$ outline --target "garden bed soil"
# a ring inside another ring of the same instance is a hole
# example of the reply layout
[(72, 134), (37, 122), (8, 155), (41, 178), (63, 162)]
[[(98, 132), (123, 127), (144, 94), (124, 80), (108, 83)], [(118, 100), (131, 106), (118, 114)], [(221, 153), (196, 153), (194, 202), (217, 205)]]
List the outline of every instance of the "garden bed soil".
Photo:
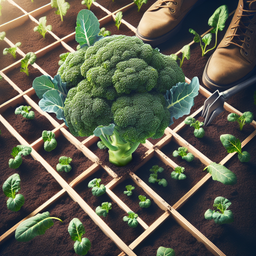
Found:
[[(180, 208), (179, 212), (227, 255), (255, 255), (255, 232), (256, 224), (251, 206), (255, 205), (256, 196), (252, 189), (254, 187), (256, 163), (255, 156), (255, 137), (245, 148), (252, 156), (250, 163), (240, 163), (235, 156), (225, 165), (237, 175), (238, 183), (233, 186), (226, 186), (210, 179), (203, 187)], [(92, 241), (92, 247), (88, 255), (117, 255), (121, 252), (112, 241), (98, 228), (84, 211), (69, 196), (65, 195), (47, 209), (51, 215), (62, 218), (64, 223), (55, 222), (54, 226), (47, 231), (47, 235), (38, 237), (27, 243), (17, 243), (13, 235), (1, 245), (0, 254), (6, 256), (12, 254), (14, 250), (16, 255), (74, 255), (73, 243), (66, 229), (71, 218), (78, 217), (86, 228), (86, 236)], [(95, 142), (89, 149), (99, 157), (101, 164), (109, 166), (118, 176), (123, 176), (132, 171), (172, 206), (201, 179), (207, 174), (203, 171), (204, 165), (197, 158), (191, 164), (179, 158), (172, 157), (172, 152), (180, 146), (172, 138), (169, 143), (160, 150), (176, 163), (185, 167), (186, 180), (182, 181), (171, 179), (170, 174), (172, 169), (164, 164), (156, 155), (136, 171), (136, 166), (140, 164), (147, 150), (142, 144), (133, 155), (133, 160), (125, 167), (117, 167), (109, 163), (107, 151), (98, 149)], [(14, 171), (8, 167), (8, 162), (12, 148), (20, 143), (0, 124), (1, 157), (0, 162), (2, 167), (1, 184), (13, 173), (18, 172), (21, 177), (21, 192), (25, 197), (26, 202), (19, 213), (12, 213), (6, 209), (6, 199), (1, 193), (1, 222), (0, 235), (10, 228), (61, 189), (52, 176), (35, 160), (30, 156), (25, 157), (21, 167)], [(173, 248), (177, 255), (191, 256), (196, 255), (211, 255), (208, 250), (170, 217), (133, 251), (138, 255), (155, 255), (159, 245)], [(223, 112), (211, 125), (206, 127), (206, 136), (203, 140), (194, 138), (192, 128), (186, 125), (178, 134), (183, 137), (191, 144), (212, 160), (217, 162), (227, 155), (221, 143), (217, 143), (222, 132), (232, 133), (242, 140), (252, 132), (251, 126), (244, 127), (244, 131), (240, 132), (236, 124), (229, 124), (226, 119), (227, 113)], [(105, 170), (101, 169), (75, 187), (80, 196), (94, 209), (106, 199), (113, 203), (113, 208), (108, 217), (102, 219), (128, 244), (140, 235), (143, 231), (140, 225), (137, 229), (124, 228), (126, 224), (121, 219), (126, 213), (106, 195), (98, 198), (92, 197), (87, 185), (93, 177), (101, 177), (105, 184), (112, 180)], [(189, 27), (194, 28), (198, 33), (207, 31), (207, 21), (215, 9), (223, 3), (227, 3), (231, 10), (236, 8), (236, 1), (218, 1), (205, 2), (187, 18), (181, 31), (177, 36), (177, 40), (171, 40), (159, 46), (160, 50), (165, 54), (175, 53), (192, 40), (192, 35), (187, 32)], [(75, 159), (72, 164), (74, 168), (71, 174), (60, 174), (67, 182), (71, 181), (91, 165), (90, 161), (77, 149), (61, 135), (57, 140), (61, 146), (50, 154), (40, 149), (39, 154), (54, 168), (59, 157), (64, 153)], [(230, 208), (233, 212), (235, 217), (235, 223), (221, 226), (217, 226), (211, 221), (204, 220), (203, 214), (207, 209), (211, 208), (215, 197), (220, 195), (228, 198), (232, 203)], [(60, 17), (54, 14), (54, 10), (49, 11), (49, 19), (55, 15), (54, 19), (50, 23), (56, 31), (62, 37), (74, 32), (75, 22), (78, 11), (84, 8), (79, 2), (75, 6), (74, 1), (69, 1), (72, 7), (65, 17), (63, 23), (60, 23)], [(48, 33), (46, 41), (39, 39), (39, 33), (32, 32), (33, 41), (23, 39), (33, 28), (29, 20), (26, 24), (30, 26), (30, 30), (16, 31), (17, 35), (7, 32), (7, 38), (14, 42), (22, 41), (21, 48), (25, 53), (34, 49), (39, 50), (53, 40)], [(190, 79), (198, 75), (200, 82), (205, 64), (209, 56), (201, 57), (199, 45), (193, 45), (191, 55), (191, 59), (183, 63), (183, 72)], [(253, 103), (253, 94), (255, 89), (250, 87), (227, 101), (242, 112), (250, 110), (256, 115), (256, 107)], [(29, 78), (17, 68), (6, 74), (16, 85), (24, 91), (31, 88), (33, 80), (43, 74), (31, 66)], [(148, 184), (149, 170), (155, 163), (163, 167), (165, 171), (158, 175), (168, 180), (168, 188), (163, 188), (156, 184)], [(3, 79), (1, 87), (0, 104), (18, 94), (4, 79)], [(108, 0), (96, 1), (111, 11), (115, 10), (133, 1)], [(118, 31), (112, 21), (103, 26), (113, 34), (135, 35), (123, 23)], [(52, 66), (45, 56), (38, 59), (39, 66), (53, 74), (58, 70), (57, 59)], [(133, 200), (124, 198), (120, 183), (113, 191), (133, 209), (137, 209)], [(200, 95), (195, 99), (194, 111), (203, 104), (204, 96)], [(149, 215), (149, 221), (143, 210), (142, 218), (148, 225), (154, 220), (155, 216)], [(27, 127), (24, 125), (16, 127), (19, 133), (24, 135), (27, 131)], [(31, 10), (33, 3), (27, 0), (24, 9)], [(42, 119), (41, 127), (49, 127), (49, 120)], [(125, 13), (128, 21), (132, 19), (133, 11)], [(185, 117), (175, 121), (171, 128), (175, 128)], [(9, 14), (19, 15), (20, 10), (15, 7), (15, 11)], [(59, 48), (62, 53), (61, 46), (53, 50), (58, 60), (57, 52)], [(0, 23), (8, 18), (3, 14), (0, 19)], [(4, 10), (5, 5), (10, 3), (4, 1), (2, 5)], [(160, 214), (159, 209), (155, 208), (156, 215)], [(100, 10), (98, 19), (103, 15)], [(4, 66), (10, 65), (9, 59)], [(45, 58), (46, 62), (39, 62)], [(18, 124), (10, 122), (14, 126)], [(31, 41), (33, 45), (29, 47)]]

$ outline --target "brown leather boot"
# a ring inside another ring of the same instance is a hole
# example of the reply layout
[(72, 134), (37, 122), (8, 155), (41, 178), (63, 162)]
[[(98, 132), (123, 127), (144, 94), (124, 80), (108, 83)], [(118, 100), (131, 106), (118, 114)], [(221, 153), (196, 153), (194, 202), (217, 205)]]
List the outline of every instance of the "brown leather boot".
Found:
[(239, 0), (238, 6), (224, 37), (217, 48), (208, 61), (204, 70), (203, 77), (203, 82), (209, 89), (214, 90), (218, 89), (220, 91), (228, 89), (245, 80), (252, 75), (256, 73), (256, 0), (252, 0), (248, 1), (244, 0)]
[(159, 0), (149, 7), (149, 8), (144, 14), (137, 28), (136, 36), (141, 39), (145, 42), (155, 46), (166, 41), (171, 37), (175, 35), (179, 30), (181, 26), (182, 22), (181, 22), (185, 17), (195, 6), (197, 4), (205, 0)]

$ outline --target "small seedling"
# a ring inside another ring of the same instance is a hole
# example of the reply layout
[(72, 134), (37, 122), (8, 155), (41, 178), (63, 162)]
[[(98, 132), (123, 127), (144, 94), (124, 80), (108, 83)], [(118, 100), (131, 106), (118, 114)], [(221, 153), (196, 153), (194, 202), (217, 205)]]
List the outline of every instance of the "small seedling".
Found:
[(233, 214), (231, 210), (227, 210), (231, 203), (229, 200), (221, 196), (215, 198), (213, 206), (217, 210), (213, 210), (209, 209), (205, 212), (204, 216), (206, 220), (211, 220), (213, 219), (216, 224), (228, 224), (233, 222), (234, 220)]
[(240, 117), (239, 115), (234, 113), (230, 113), (227, 117), (227, 120), (231, 122), (237, 122), (239, 125), (240, 130), (242, 131), (243, 128), (245, 124), (248, 124), (252, 122), (254, 117), (252, 112), (248, 111), (246, 112), (244, 112)]
[(163, 168), (158, 166), (159, 165), (155, 165), (150, 169), (151, 170), (149, 171), (154, 173), (151, 173), (149, 179), (148, 178), (149, 183), (158, 183), (158, 185), (163, 185), (161, 186), (166, 187), (168, 184), (166, 180), (166, 179), (162, 178), (164, 179), (158, 179), (158, 173), (160, 173), (164, 171), (164, 169)]
[(131, 196), (132, 194), (132, 190), (136, 189), (135, 188), (135, 187), (131, 185), (128, 185), (124, 188), (126, 188), (126, 191), (122, 192), (128, 196)]
[(183, 167), (177, 166), (171, 174), (171, 178), (178, 180), (182, 180), (186, 179), (186, 175), (183, 173), (185, 170), (185, 168)]
[(98, 148), (101, 149), (106, 149), (107, 148), (103, 142), (102, 141), (98, 141), (97, 144)]
[(193, 161), (194, 157), (195, 156), (191, 153), (187, 152), (188, 150), (187, 148), (183, 147), (179, 147), (177, 151), (176, 149), (173, 153), (173, 157), (176, 157), (181, 156), (182, 158), (183, 159), (187, 161), (188, 162), (189, 162)]
[[(0, 40), (4, 40), (4, 39), (6, 35), (6, 33), (4, 32), (0, 32)], [(0, 2), (1, 2), (1, 1), (0, 0)]]
[(122, 22), (122, 18), (123, 16), (122, 11), (120, 11), (116, 13), (115, 18), (115, 25), (119, 31), (120, 26)]
[(112, 208), (112, 204), (107, 202), (104, 202), (100, 205), (102, 206), (98, 206), (95, 211), (97, 215), (105, 217), (108, 215), (109, 210), (113, 209)]
[(17, 169), (22, 163), (22, 156), (26, 156), (30, 154), (32, 152), (32, 148), (28, 146), (22, 145), (18, 145), (12, 149), (12, 153), (11, 154), (14, 158), (9, 159), (9, 167), (13, 169)]
[(44, 150), (48, 152), (50, 152), (56, 148), (57, 146), (57, 142), (55, 138), (55, 134), (51, 131), (46, 131), (45, 129), (42, 133), (42, 138), (44, 142)]
[(146, 198), (146, 196), (140, 195), (138, 197), (140, 201), (139, 204), (140, 207), (142, 208), (146, 208), (150, 207), (151, 203), (151, 200)]
[(72, 240), (75, 241), (74, 246), (74, 250), (76, 254), (81, 255), (86, 255), (89, 251), (91, 247), (91, 243), (89, 239), (84, 237), (83, 239), (82, 237), (86, 232), (84, 227), (81, 221), (77, 218), (73, 218), (70, 222), (68, 227), (68, 231), (70, 235)]
[(21, 42), (17, 42), (19, 43), (16, 43), (14, 47), (6, 48), (3, 50), (3, 55), (7, 55), (9, 52), (13, 57), (15, 59), (16, 59), (16, 55), (17, 47), (21, 46)]
[(92, 3), (96, 1), (94, 0), (84, 0), (80, 3), (83, 5), (86, 5), (88, 10), (90, 10)]
[(137, 6), (138, 8), (138, 12), (139, 12), (143, 4), (147, 4), (148, 0), (134, 0), (134, 2)]
[(156, 256), (174, 256), (176, 255), (174, 250), (172, 248), (168, 248), (161, 246), (160, 246), (157, 251), (157, 252)]
[(105, 29), (107, 28), (103, 27), (100, 29), (99, 36), (107, 37), (105, 36), (110, 36), (111, 34), (111, 32)]
[(39, 20), (39, 25), (35, 27), (34, 28), (34, 32), (39, 32), (43, 37), (44, 39), (45, 37), (45, 35), (47, 32), (52, 30), (52, 26), (50, 25), (46, 25), (47, 20), (45, 15), (43, 18), (42, 16)]
[(170, 57), (176, 61), (179, 60), (179, 66), (182, 67), (185, 57), (188, 61), (190, 58), (190, 45), (186, 45), (181, 49), (182, 57), (183, 58), (179, 58), (176, 54), (171, 54)]
[(249, 162), (250, 160), (250, 154), (246, 151), (242, 151), (241, 142), (239, 139), (232, 135), (228, 134), (224, 134), (220, 136), (220, 138), (221, 142), (226, 149), (228, 153), (238, 152), (238, 158), (240, 161), (241, 162)]
[(205, 132), (203, 128), (201, 127), (205, 124), (204, 123), (199, 121), (192, 117), (187, 117), (184, 121), (184, 123), (191, 126), (192, 127), (194, 127), (194, 136), (198, 138), (203, 138), (205, 134)]
[(123, 221), (128, 223), (128, 226), (133, 228), (137, 227), (138, 223), (137, 218), (138, 216), (139, 215), (131, 211), (130, 211), (126, 213), (128, 213), (128, 216), (124, 216), (123, 219)]
[(65, 16), (67, 12), (67, 11), (70, 7), (70, 4), (64, 0), (51, 0), (51, 7), (53, 8), (57, 8), (57, 11), (54, 12), (61, 17), (61, 21), (63, 22), (63, 16)]
[(26, 106), (22, 105), (18, 107), (15, 110), (15, 115), (19, 115), (19, 114), (23, 116), (24, 118), (32, 120), (34, 119), (35, 115), (34, 111), (31, 110), (31, 106)]
[(64, 156), (62, 156), (59, 158), (59, 162), (56, 166), (56, 170), (59, 172), (69, 172), (73, 169), (72, 168), (70, 164), (72, 162), (72, 158)]
[[(216, 48), (217, 44), (217, 38), (218, 32), (223, 30), (225, 27), (225, 23), (227, 19), (229, 16), (228, 7), (225, 5), (223, 5), (218, 8), (215, 11), (211, 17), (209, 18), (208, 23), (209, 27), (210, 26), (214, 28), (207, 34), (202, 38), (201, 37), (196, 31), (190, 28), (188, 31), (194, 35), (194, 41), (195, 43), (199, 43), (202, 51), (202, 56), (203, 56), (208, 52)], [(206, 49), (206, 48), (210, 43), (212, 39), (212, 33), (216, 34), (215, 35), (215, 43), (213, 47), (207, 50)]]
[(94, 178), (94, 179), (89, 182), (88, 184), (88, 188), (92, 188), (92, 194), (97, 197), (102, 195), (106, 192), (106, 188), (104, 184), (100, 184), (101, 180), (101, 179)]
[(30, 64), (31, 65), (35, 63), (37, 57), (36, 57), (35, 53), (31, 52), (30, 52), (28, 53), (27, 53), (25, 57), (21, 60), (21, 65), (20, 72), (22, 72), (26, 73), (27, 76), (29, 76), (29, 72), (28, 68)]
[(45, 234), (46, 230), (53, 226), (54, 224), (53, 219), (63, 222), (62, 220), (56, 217), (50, 217), (49, 212), (45, 212), (43, 213), (38, 213), (38, 214), (23, 221), (17, 228), (15, 232), (15, 239), (20, 242), (27, 242), (33, 239), (34, 237)]
[(20, 178), (19, 174), (16, 173), (12, 175), (3, 183), (2, 189), (5, 195), (6, 196), (10, 199), (7, 200), (7, 208), (12, 211), (16, 212), (20, 210), (20, 208), (24, 205), (25, 201), (24, 196), (21, 194), (17, 194), (17, 193), (20, 189)]

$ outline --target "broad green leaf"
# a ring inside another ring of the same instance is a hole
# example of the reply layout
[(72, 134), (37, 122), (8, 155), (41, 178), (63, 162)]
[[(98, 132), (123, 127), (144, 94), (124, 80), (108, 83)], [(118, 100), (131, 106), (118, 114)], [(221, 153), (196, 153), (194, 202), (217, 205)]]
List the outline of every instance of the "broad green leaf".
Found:
[(81, 221), (77, 218), (73, 218), (70, 222), (68, 227), (68, 231), (70, 235), (72, 240), (74, 241), (78, 241), (81, 242), (81, 240), (82, 236), (86, 233), (85, 229)]
[(39, 235), (41, 235), (45, 234), (46, 230), (50, 228), (50, 227), (54, 225), (54, 223), (51, 218), (48, 211), (41, 214), (39, 212), (38, 214), (22, 222), (17, 228), (15, 233), (15, 237), (17, 241), (24, 242), (30, 241), (30, 240)]
[(91, 243), (89, 239), (87, 238), (82, 238), (82, 242), (76, 241), (74, 245), (74, 250), (76, 254), (81, 255), (86, 255), (90, 249), (91, 247)]
[(7, 201), (7, 208), (12, 211), (15, 212), (19, 211), (22, 206), (24, 205), (25, 201), (24, 196), (21, 194), (17, 194), (14, 198), (10, 197)]
[(213, 210), (209, 209), (205, 212), (204, 216), (206, 220), (210, 220), (214, 217), (212, 217), (213, 213)]
[(223, 5), (218, 8), (217, 8), (213, 14), (209, 19), (208, 21), (208, 25), (214, 27), (214, 29), (210, 32), (215, 33), (217, 29), (218, 30), (222, 31), (224, 29), (226, 20), (228, 19), (229, 12), (228, 11), (228, 7), (225, 5)]
[(254, 117), (253, 118), (253, 113), (249, 111), (245, 112), (244, 112), (242, 116), (242, 120), (246, 123), (251, 123), (252, 122)]
[(228, 153), (232, 153), (235, 152), (241, 153), (242, 152), (241, 147), (241, 143), (239, 139), (232, 135), (228, 134), (222, 134), (220, 137), (221, 142), (226, 149)]
[(98, 137), (106, 135), (110, 135), (109, 136), (113, 134), (114, 130), (115, 124), (111, 124), (107, 126), (102, 126), (102, 125), (97, 127), (94, 131), (93, 134)]
[(67, 11), (70, 7), (70, 4), (64, 0), (51, 0), (51, 7), (53, 8), (57, 8), (57, 11), (55, 13), (61, 17), (61, 21), (63, 21), (63, 16), (65, 16), (67, 12)]
[(186, 59), (189, 60), (190, 58), (190, 45), (186, 45), (182, 47), (184, 48), (181, 49), (181, 51)]
[(205, 46), (206, 46), (210, 45), (212, 38), (212, 34), (211, 33), (207, 33), (207, 34), (203, 36), (202, 41), (204, 42)]
[(249, 153), (247, 151), (243, 151), (243, 152), (240, 153), (242, 154), (238, 154), (238, 158), (240, 162), (249, 162), (251, 157)]
[(224, 166), (223, 165), (212, 162), (210, 165), (205, 168), (212, 176), (212, 179), (220, 182), (226, 185), (233, 185), (237, 183), (237, 180), (236, 175)]
[(157, 251), (157, 254), (155, 255), (160, 256), (175, 256), (175, 252), (172, 248), (168, 248), (161, 246), (160, 246)]
[(228, 224), (234, 222), (234, 218), (233, 214), (231, 210), (225, 210), (224, 213), (217, 212), (217, 211), (213, 213), (212, 218), (213, 218), (215, 223), (218, 224)]
[(199, 43), (201, 40), (201, 36), (194, 30), (190, 28), (189, 31), (191, 33), (195, 36), (194, 37), (193, 39), (195, 43)]
[(194, 105), (194, 97), (198, 96), (199, 88), (199, 81), (197, 77), (194, 77), (191, 81), (190, 85), (184, 82), (182, 83), (178, 83), (165, 93), (165, 98), (167, 102), (167, 109), (170, 111), (171, 115), (170, 126), (173, 122), (173, 118), (177, 119), (183, 116), (184, 115), (188, 115), (190, 112), (191, 107)]
[(57, 118), (61, 120), (62, 118), (65, 122), (64, 112), (63, 110), (64, 106), (64, 103), (65, 99), (63, 95), (58, 93), (56, 90), (48, 90), (50, 91), (45, 92), (42, 99), (39, 102), (39, 106), (42, 110), (47, 112), (50, 113), (55, 113)]
[(7, 179), (3, 184), (2, 189), (5, 195), (5, 196), (14, 198), (16, 193), (20, 190), (20, 182), (21, 182), (19, 174), (16, 173), (7, 178)]
[(82, 47), (82, 45), (91, 46), (102, 37), (98, 35), (100, 31), (99, 25), (100, 26), (99, 22), (96, 16), (90, 11), (86, 9), (83, 9), (78, 13), (77, 18), (75, 31), (76, 31), (75, 39)]

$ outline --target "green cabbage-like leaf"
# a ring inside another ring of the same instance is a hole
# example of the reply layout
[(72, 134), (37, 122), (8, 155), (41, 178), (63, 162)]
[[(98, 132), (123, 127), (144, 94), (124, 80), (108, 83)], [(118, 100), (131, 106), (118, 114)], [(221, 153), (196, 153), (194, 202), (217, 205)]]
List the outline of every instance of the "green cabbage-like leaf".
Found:
[(197, 77), (194, 77), (191, 81), (190, 85), (184, 82), (182, 83), (178, 83), (165, 93), (165, 98), (167, 102), (167, 109), (170, 111), (171, 115), (170, 126), (173, 122), (172, 118), (178, 119), (184, 115), (188, 115), (190, 112), (191, 107), (194, 105), (194, 97), (198, 95), (199, 89), (199, 81)]
[(160, 256), (175, 256), (175, 253), (173, 249), (172, 248), (168, 248), (160, 246), (157, 251), (157, 254), (155, 255)]
[(81, 221), (77, 218), (73, 218), (70, 222), (68, 227), (68, 231), (70, 235), (72, 240), (75, 241), (81, 241), (81, 237), (86, 233), (85, 229)]
[(81, 243), (80, 241), (76, 241), (74, 245), (74, 250), (76, 254), (81, 255), (86, 255), (90, 249), (91, 247), (91, 243), (89, 239), (87, 238), (82, 238)]
[(224, 166), (223, 165), (212, 162), (210, 165), (205, 168), (212, 176), (212, 179), (220, 182), (226, 185), (233, 185), (237, 183), (237, 179), (236, 175)]
[(21, 194), (17, 194), (14, 198), (10, 197), (7, 201), (7, 208), (12, 211), (15, 212), (19, 211), (22, 206), (24, 205), (25, 201), (25, 199), (23, 195)]
[(100, 31), (100, 25), (98, 20), (96, 16), (90, 11), (86, 9), (82, 9), (78, 14), (77, 17), (76, 26), (75, 30), (76, 30), (75, 40), (79, 43), (79, 45), (91, 46), (102, 37), (98, 35)]
[(2, 187), (3, 193), (4, 191), (5, 196), (10, 197), (14, 197), (12, 196), (20, 190), (20, 184), (21, 180), (19, 174), (15, 173), (16, 174), (11, 175), (4, 183)]

